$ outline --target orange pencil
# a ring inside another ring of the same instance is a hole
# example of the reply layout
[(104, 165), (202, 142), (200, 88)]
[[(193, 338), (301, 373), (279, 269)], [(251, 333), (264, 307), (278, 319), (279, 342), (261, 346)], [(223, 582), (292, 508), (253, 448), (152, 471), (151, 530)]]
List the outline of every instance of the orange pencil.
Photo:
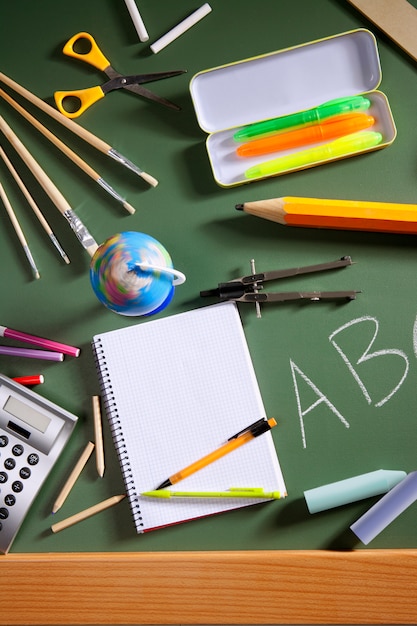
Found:
[(287, 196), (273, 199), (249, 202), (235, 205), (236, 209), (255, 216), (278, 223), (282, 225), (314, 228), (355, 230), (404, 234), (417, 234), (417, 204), (405, 204), (365, 201), (311, 198)]
[(309, 144), (340, 137), (366, 129), (374, 125), (375, 119), (371, 116), (364, 113), (352, 113), (331, 118), (326, 122), (303, 128), (299, 128), (292, 131), (280, 133), (260, 139), (251, 141), (241, 145), (235, 150), (239, 157), (249, 157), (261, 155), (282, 150), (295, 148)]

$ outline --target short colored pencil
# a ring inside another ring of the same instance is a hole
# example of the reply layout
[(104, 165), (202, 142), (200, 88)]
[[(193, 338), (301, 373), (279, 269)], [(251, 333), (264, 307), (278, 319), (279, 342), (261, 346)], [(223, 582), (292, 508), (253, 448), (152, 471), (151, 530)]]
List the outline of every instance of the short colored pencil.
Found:
[(70, 474), (67, 479), (52, 508), (52, 513), (56, 513), (62, 506), (65, 501), (71, 490), (86, 464), (94, 448), (94, 444), (89, 441), (84, 450)]
[(0, 326), (0, 336), (28, 343), (49, 350), (63, 353), (71, 356), (78, 357), (80, 353), (80, 349), (72, 346), (36, 336), (23, 332), (11, 329), (4, 326)]
[(65, 529), (70, 526), (75, 524), (88, 518), (117, 504), (127, 496), (124, 494), (111, 497), (78, 513), (51, 526), (51, 530), (55, 533)]
[(403, 234), (417, 234), (417, 204), (403, 204), (379, 202), (356, 201), (295, 197), (290, 197), (279, 198), (245, 203), (236, 205), (236, 209), (283, 225), (315, 228), (355, 230), (396, 233)]
[(93, 396), (92, 400), (94, 425), (95, 438), (96, 460), (96, 464), (98, 475), (103, 478), (105, 468), (104, 455), (104, 449), (102, 427), (102, 421), (100, 404), (100, 400), (99, 396)]
[(17, 347), (5, 346), (1, 345), (0, 348), (0, 355), (16, 357), (32, 358), (53, 361), (63, 361), (64, 357), (63, 353), (50, 351), (23, 348)]

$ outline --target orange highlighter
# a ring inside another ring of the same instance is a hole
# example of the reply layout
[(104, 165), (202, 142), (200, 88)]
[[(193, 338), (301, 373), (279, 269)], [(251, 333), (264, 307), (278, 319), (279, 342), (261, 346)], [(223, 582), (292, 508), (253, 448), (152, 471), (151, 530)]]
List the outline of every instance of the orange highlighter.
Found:
[(283, 150), (295, 148), (329, 139), (336, 138), (363, 130), (374, 125), (375, 121), (374, 117), (363, 113), (352, 113), (334, 117), (323, 123), (287, 132), (280, 133), (260, 139), (251, 141), (243, 144), (236, 149), (236, 153), (241, 157), (250, 157), (257, 156)]

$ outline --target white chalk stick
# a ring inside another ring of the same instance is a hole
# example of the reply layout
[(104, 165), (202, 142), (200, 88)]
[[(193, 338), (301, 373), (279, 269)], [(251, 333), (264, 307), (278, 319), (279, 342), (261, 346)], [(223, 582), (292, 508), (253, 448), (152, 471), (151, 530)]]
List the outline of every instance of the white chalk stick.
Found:
[(180, 36), (204, 17), (212, 11), (210, 4), (206, 3), (172, 29), (150, 46), (152, 52), (157, 53), (168, 45)]
[(149, 40), (149, 36), (139, 11), (135, 2), (135, 0), (125, 0), (125, 3), (130, 15), (138, 35), (141, 42), (145, 42)]

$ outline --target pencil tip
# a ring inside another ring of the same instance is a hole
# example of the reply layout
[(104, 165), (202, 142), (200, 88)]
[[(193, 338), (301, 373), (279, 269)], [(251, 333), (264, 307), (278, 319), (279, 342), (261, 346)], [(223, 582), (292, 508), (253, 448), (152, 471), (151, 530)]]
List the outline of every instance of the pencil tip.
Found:
[(235, 207), (236, 210), (243, 211), (244, 205), (242, 204), (236, 204)]
[(156, 490), (164, 489), (170, 486), (172, 486), (170, 479), (167, 479), (157, 487)]

